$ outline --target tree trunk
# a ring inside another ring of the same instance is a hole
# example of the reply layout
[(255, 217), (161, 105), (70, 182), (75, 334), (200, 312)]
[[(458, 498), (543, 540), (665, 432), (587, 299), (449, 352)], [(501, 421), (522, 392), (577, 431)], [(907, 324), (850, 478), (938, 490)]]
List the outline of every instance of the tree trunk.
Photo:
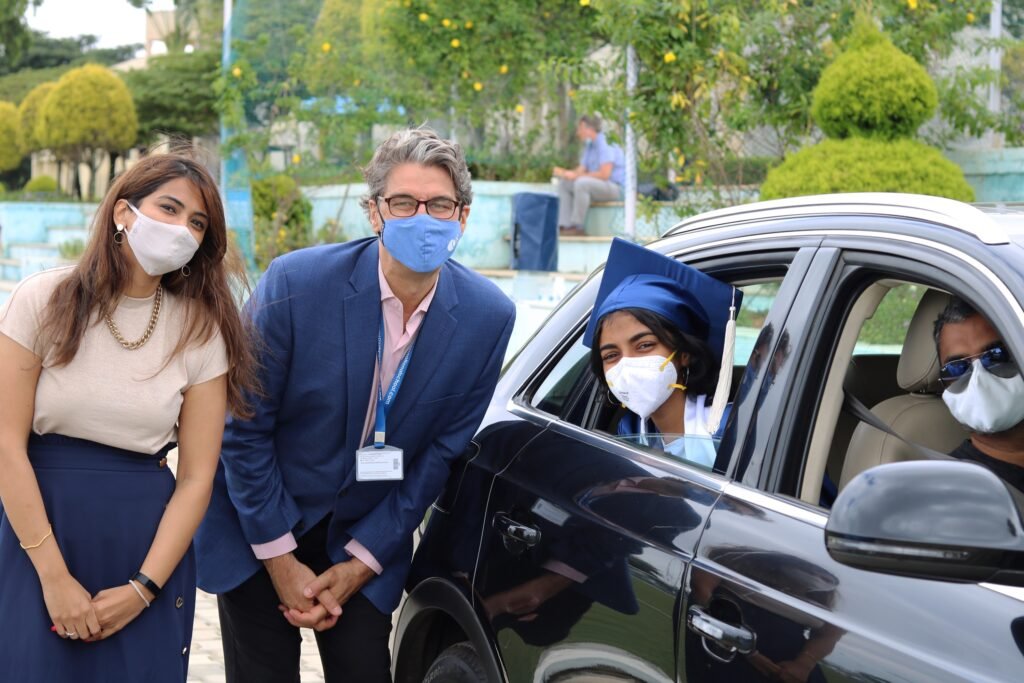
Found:
[(96, 178), (99, 168), (100, 163), (96, 159), (97, 155), (94, 153), (90, 155), (88, 166), (90, 171), (89, 175), (88, 190), (87, 200), (91, 201), (95, 196), (96, 182)]
[(120, 155), (117, 151), (109, 151), (108, 154), (109, 163), (108, 184), (108, 189), (113, 182), (115, 175), (115, 167), (116, 161)]
[(80, 163), (76, 160), (71, 162), (73, 167), (72, 188), (72, 194), (76, 199), (81, 200), (82, 198), (82, 192), (80, 174)]

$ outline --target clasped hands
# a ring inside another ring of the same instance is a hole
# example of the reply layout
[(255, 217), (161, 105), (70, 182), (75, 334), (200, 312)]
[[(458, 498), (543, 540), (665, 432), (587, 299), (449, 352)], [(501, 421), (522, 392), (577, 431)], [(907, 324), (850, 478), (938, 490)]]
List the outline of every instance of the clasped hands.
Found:
[(318, 576), (306, 565), (300, 562), (292, 553), (263, 561), (281, 603), (279, 609), (284, 617), (292, 626), (310, 628), (321, 632), (333, 627), (342, 613), (343, 605), (374, 576), (373, 571), (361, 561), (355, 558), (334, 565)]
[[(43, 582), (43, 597), (54, 626), (53, 631), (62, 638), (77, 639), (87, 642), (92, 642), (105, 639), (121, 630), (145, 609), (145, 605), (132, 587), (126, 584), (103, 590), (92, 596), (67, 572), (53, 579)], [(148, 599), (153, 599), (143, 587)]]

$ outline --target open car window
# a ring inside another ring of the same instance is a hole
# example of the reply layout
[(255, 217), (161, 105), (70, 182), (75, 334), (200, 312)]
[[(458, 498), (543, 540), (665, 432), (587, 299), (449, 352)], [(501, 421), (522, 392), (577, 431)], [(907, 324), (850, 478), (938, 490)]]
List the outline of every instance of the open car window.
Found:
[[(581, 324), (569, 343), (562, 346), (559, 356), (549, 364), (547, 372), (534, 382), (535, 389), (526, 397), (532, 407), (558, 419), (636, 448), (708, 471), (715, 467), (718, 441), (687, 435), (653, 435), (645, 439), (635, 434), (619, 434), (629, 431), (628, 422), (623, 420), (629, 413), (610, 394), (591, 368), (589, 348), (583, 345), (582, 338), (585, 324)], [(775, 302), (786, 268), (783, 263), (768, 270), (761, 270), (757, 277), (751, 277), (751, 272), (737, 269), (734, 280), (716, 273), (721, 280), (734, 282), (744, 295), (737, 315), (731, 398), (735, 399), (748, 366), (759, 352), (755, 348), (769, 314)]]
[(717, 457), (717, 451), (720, 440), (707, 436), (676, 434), (620, 434), (612, 437), (617, 441), (661, 455), (667, 455), (678, 461), (697, 466), (707, 471), (712, 471)]

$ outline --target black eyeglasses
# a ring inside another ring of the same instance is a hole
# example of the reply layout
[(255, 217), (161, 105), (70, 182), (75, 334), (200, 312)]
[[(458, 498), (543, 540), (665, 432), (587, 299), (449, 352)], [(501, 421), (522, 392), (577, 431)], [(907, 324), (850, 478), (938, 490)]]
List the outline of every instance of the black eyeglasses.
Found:
[(417, 213), (420, 205), (424, 205), (428, 214), (435, 218), (443, 220), (452, 219), (460, 205), (456, 200), (444, 197), (437, 197), (422, 201), (407, 195), (395, 195), (390, 197), (380, 197), (386, 204), (391, 214), (396, 217), (411, 217)]
[(979, 359), (982, 366), (985, 370), (1000, 377), (1011, 377), (1019, 371), (1008, 350), (1003, 345), (998, 344), (981, 353), (947, 362), (940, 368), (940, 380), (950, 383), (971, 375), (974, 359)]

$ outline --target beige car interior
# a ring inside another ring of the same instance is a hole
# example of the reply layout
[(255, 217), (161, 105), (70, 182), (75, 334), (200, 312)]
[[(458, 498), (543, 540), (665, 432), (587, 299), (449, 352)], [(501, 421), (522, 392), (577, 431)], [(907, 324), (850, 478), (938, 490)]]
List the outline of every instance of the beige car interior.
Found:
[(924, 293), (910, 322), (895, 371), (895, 394), (878, 402), (872, 399), (871, 392), (890, 393), (885, 387), (892, 382), (892, 367), (865, 359), (861, 363), (853, 352), (862, 328), (891, 288), (905, 283), (893, 280), (883, 280), (870, 285), (856, 301), (843, 328), (829, 372), (812, 436), (799, 499), (814, 505), (818, 505), (823, 477), (827, 470), (841, 490), (856, 474), (879, 464), (918, 459), (923, 456), (901, 439), (863, 423), (842, 411), (845, 385), (897, 434), (912, 442), (942, 452), (950, 452), (967, 436), (966, 432), (951, 416), (941, 398), (941, 384), (938, 379), (939, 366), (933, 338), (933, 323), (949, 301), (949, 294), (932, 288)]

